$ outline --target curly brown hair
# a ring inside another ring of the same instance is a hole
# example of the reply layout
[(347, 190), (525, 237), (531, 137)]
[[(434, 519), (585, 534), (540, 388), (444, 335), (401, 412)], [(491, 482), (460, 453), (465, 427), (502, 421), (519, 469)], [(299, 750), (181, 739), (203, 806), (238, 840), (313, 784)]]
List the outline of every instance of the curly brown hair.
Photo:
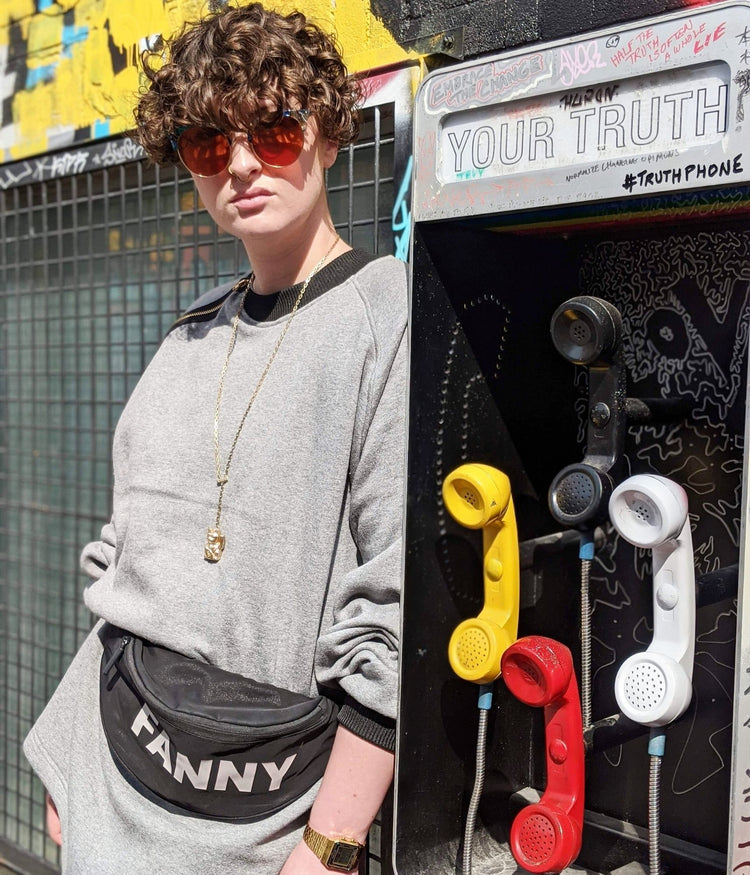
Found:
[(362, 96), (359, 78), (348, 74), (335, 39), (298, 12), (284, 15), (265, 9), (259, 2), (241, 7), (226, 6), (199, 22), (186, 24), (181, 32), (166, 43), (142, 54), (143, 69), (150, 85), (141, 95), (135, 110), (136, 130), (133, 135), (156, 164), (173, 164), (179, 162), (172, 140), (181, 126), (200, 125), (228, 131), (249, 129), (257, 123), (273, 123), (286, 108), (304, 108), (314, 114), (321, 134), (342, 146), (355, 140), (360, 126), (356, 107)]

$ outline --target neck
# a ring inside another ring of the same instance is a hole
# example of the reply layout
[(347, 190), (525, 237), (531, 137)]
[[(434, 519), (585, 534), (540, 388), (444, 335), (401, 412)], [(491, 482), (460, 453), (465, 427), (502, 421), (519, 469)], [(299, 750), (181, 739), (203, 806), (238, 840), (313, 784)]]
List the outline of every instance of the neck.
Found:
[(312, 239), (283, 243), (272, 246), (265, 244), (257, 246), (246, 246), (254, 275), (253, 290), (258, 294), (271, 294), (283, 289), (305, 281), (321, 259), (326, 258), (322, 266), (352, 247), (339, 238), (332, 224), (321, 227)]

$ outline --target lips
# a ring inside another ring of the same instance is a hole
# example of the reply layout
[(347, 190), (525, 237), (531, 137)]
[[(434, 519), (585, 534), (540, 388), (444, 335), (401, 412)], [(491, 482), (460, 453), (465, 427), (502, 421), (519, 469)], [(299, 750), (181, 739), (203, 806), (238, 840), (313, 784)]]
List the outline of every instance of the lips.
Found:
[(230, 203), (240, 207), (252, 207), (260, 205), (273, 195), (268, 189), (258, 189), (253, 189), (241, 192), (231, 198)]

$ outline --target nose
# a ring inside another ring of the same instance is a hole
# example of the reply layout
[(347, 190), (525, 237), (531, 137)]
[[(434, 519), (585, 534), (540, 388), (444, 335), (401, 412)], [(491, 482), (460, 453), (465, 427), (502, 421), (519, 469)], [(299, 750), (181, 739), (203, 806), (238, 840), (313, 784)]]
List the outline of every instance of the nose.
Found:
[(231, 138), (230, 160), (227, 168), (230, 175), (246, 181), (255, 173), (262, 169), (262, 165), (256, 155), (246, 134), (236, 132)]

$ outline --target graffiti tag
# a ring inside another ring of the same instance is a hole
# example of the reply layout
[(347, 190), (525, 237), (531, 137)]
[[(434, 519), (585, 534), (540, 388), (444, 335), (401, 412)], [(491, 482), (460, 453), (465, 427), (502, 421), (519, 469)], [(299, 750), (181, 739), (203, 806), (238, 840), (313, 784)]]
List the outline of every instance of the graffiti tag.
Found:
[(394, 255), (402, 261), (407, 261), (409, 256), (411, 221), (411, 214), (409, 204), (409, 195), (411, 186), (413, 157), (410, 155), (404, 172), (404, 176), (395, 201), (392, 213), (392, 228), (394, 236), (395, 250)]
[(431, 111), (442, 108), (455, 109), (473, 104), (490, 102), (536, 80), (545, 70), (544, 55), (537, 53), (517, 60), (505, 67), (500, 67), (497, 61), (437, 78), (432, 81), (427, 97), (427, 106)]
[(145, 157), (145, 153), (141, 146), (129, 139), (121, 139), (71, 151), (56, 153), (36, 159), (29, 159), (17, 163), (0, 166), (0, 190), (6, 190), (22, 184), (58, 178), (141, 159)]
[(559, 102), (563, 109), (567, 109), (579, 107), (593, 102), (597, 103), (612, 102), (618, 91), (619, 85), (614, 84), (592, 88), (566, 93), (561, 97)]
[(625, 63), (633, 64), (640, 60), (659, 61), (668, 61), (688, 47), (692, 47), (693, 54), (697, 55), (710, 45), (723, 39), (726, 34), (726, 26), (723, 22), (710, 31), (704, 20), (698, 25), (689, 18), (675, 30), (665, 36), (656, 33), (650, 28), (642, 31), (613, 53), (611, 57), (612, 64), (617, 67)]
[(597, 42), (579, 44), (570, 50), (563, 48), (560, 54), (560, 82), (566, 87), (570, 87), (582, 76), (596, 69), (606, 67), (606, 63), (602, 59), (599, 47)]
[(28, 161), (10, 167), (4, 167), (0, 166), (0, 189), (4, 190), (27, 182), (33, 179), (33, 169)]
[(111, 141), (106, 144), (103, 151), (93, 157), (93, 163), (103, 166), (110, 166), (134, 160), (138, 160), (145, 157), (145, 153), (142, 147), (131, 139), (126, 138), (118, 141)]
[(80, 173), (86, 169), (89, 158), (88, 152), (79, 149), (79, 151), (54, 154), (46, 158), (36, 160), (37, 171), (34, 178), (52, 178)]

